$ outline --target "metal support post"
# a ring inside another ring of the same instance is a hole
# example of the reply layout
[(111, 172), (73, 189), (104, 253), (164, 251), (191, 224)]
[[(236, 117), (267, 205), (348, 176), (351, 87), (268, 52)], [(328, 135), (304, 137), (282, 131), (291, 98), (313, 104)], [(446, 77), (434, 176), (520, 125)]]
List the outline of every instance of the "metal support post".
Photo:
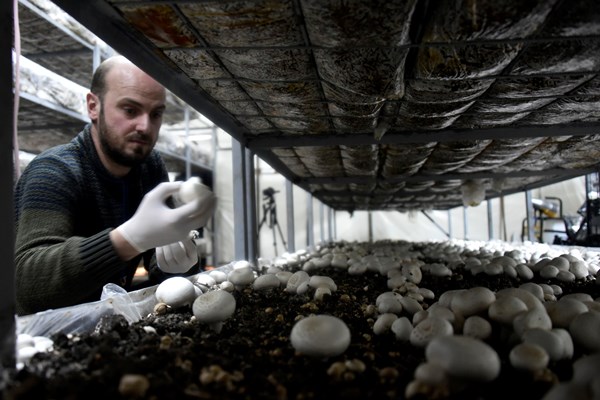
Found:
[(287, 223), (287, 242), (288, 246), (287, 251), (291, 253), (295, 252), (295, 241), (294, 218), (294, 208), (293, 189), (293, 185), (290, 180), (286, 180), (286, 201)]

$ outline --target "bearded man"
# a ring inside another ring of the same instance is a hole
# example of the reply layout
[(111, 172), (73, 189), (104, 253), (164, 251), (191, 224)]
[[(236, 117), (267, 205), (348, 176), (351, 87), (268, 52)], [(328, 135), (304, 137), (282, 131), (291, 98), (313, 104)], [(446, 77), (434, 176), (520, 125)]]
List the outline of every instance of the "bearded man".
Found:
[[(87, 109), (91, 122), (69, 143), (46, 150), (33, 159), (23, 172), (15, 189), (15, 222), (16, 232), (15, 249), (17, 313), (21, 315), (98, 300), (105, 284), (115, 283), (130, 291), (135, 270), (142, 264), (149, 271), (181, 272), (190, 270), (198, 261), (198, 254), (189, 232), (205, 225), (211, 217), (215, 203), (214, 196), (204, 201), (199, 200), (174, 208), (171, 196), (179, 190), (180, 182), (169, 182), (167, 170), (158, 152), (154, 150), (166, 105), (166, 92), (164, 87), (124, 57), (116, 56), (104, 61), (94, 73), (90, 90), (86, 97)], [(157, 265), (155, 251), (174, 255), (161, 258), (163, 265)], [(158, 274), (163, 280), (169, 274)]]

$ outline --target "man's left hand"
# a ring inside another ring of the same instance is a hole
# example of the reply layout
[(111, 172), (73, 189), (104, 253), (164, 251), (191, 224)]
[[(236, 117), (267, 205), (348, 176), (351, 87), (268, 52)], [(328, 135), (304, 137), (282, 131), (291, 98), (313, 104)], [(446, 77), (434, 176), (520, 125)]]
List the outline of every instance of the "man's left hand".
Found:
[(196, 264), (197, 264), (199, 259), (196, 244), (192, 238), (156, 248), (156, 257), (158, 266), (163, 272), (170, 273), (185, 273)]

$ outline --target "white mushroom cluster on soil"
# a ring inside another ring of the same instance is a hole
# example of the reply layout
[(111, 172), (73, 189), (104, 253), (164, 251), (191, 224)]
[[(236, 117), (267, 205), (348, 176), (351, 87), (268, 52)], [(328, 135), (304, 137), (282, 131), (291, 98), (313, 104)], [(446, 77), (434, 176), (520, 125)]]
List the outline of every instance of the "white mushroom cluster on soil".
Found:
[[(331, 243), (268, 260), (260, 260), (257, 266), (243, 259), (223, 268), (185, 278), (179, 277), (166, 280), (156, 289), (156, 311), (138, 323), (145, 335), (160, 335), (160, 349), (176, 352), (175, 342), (179, 336), (197, 337), (180, 343), (182, 347), (192, 346), (199, 359), (188, 366), (192, 381), (197, 371), (203, 382), (218, 392), (200, 391), (199, 397), (241, 398), (233, 393), (262, 397), (272, 389), (281, 394), (272, 398), (306, 397), (336, 394), (337, 398), (366, 398), (370, 397), (483, 399), (516, 394), (512, 381), (526, 386), (528, 398), (558, 399), (569, 390), (585, 399), (600, 398), (600, 386), (591, 371), (600, 371), (600, 255), (592, 249), (559, 247), (532, 243), (453, 241), (416, 243), (400, 241), (384, 241), (373, 243)], [(185, 333), (166, 334), (159, 322), (178, 315), (187, 318), (181, 326)], [(297, 373), (307, 377), (305, 385), (295, 381)], [(149, 397), (157, 383), (150, 379)], [(479, 392), (487, 390), (497, 394), (489, 397)], [(360, 282), (351, 286), (345, 281)]]
[[(405, 396), (409, 398), (442, 393), (450, 394), (460, 383), (493, 381), (501, 373), (501, 362), (497, 351), (485, 342), (494, 334), (493, 329), (500, 330), (506, 337), (505, 346), (510, 347), (508, 359), (513, 370), (553, 380), (548, 370), (548, 363), (600, 352), (600, 299), (585, 293), (573, 293), (563, 296), (561, 285), (585, 280), (598, 280), (600, 265), (598, 254), (580, 249), (566, 249), (531, 243), (518, 247), (504, 243), (452, 241), (428, 245), (429, 258), (447, 261), (428, 263), (408, 245), (404, 246), (391, 242), (375, 249), (363, 244), (324, 247), (310, 254), (285, 255), (278, 265), (302, 265), (289, 277), (284, 290), (291, 293), (305, 293), (310, 286), (309, 282), (326, 280), (319, 272), (328, 267), (346, 270), (355, 275), (372, 271), (386, 279), (389, 290), (378, 295), (372, 309), (373, 333), (377, 336), (391, 332), (397, 339), (425, 349), (425, 361), (415, 370), (414, 379), (406, 387)], [(420, 285), (424, 273), (452, 279), (458, 266), (468, 273), (460, 279), (469, 280), (468, 274), (505, 275), (523, 281), (518, 287), (495, 290), (482, 286), (436, 293)], [(591, 398), (599, 398), (598, 386), (589, 381), (583, 385)], [(286, 271), (269, 264), (260, 279)], [(533, 283), (534, 276), (554, 283)]]

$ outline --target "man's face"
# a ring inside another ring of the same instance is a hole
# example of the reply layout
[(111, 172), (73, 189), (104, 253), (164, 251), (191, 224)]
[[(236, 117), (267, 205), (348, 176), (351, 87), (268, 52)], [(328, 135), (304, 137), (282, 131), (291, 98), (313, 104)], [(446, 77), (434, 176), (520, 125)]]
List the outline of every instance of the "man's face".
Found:
[(132, 167), (138, 164), (146, 158), (153, 148), (157, 140), (165, 105), (165, 93), (163, 87), (139, 70), (133, 69), (129, 70), (112, 70), (106, 80), (108, 88), (103, 99), (96, 98), (99, 106), (96, 122), (96, 127), (100, 146), (99, 150), (108, 161), (123, 167)]

